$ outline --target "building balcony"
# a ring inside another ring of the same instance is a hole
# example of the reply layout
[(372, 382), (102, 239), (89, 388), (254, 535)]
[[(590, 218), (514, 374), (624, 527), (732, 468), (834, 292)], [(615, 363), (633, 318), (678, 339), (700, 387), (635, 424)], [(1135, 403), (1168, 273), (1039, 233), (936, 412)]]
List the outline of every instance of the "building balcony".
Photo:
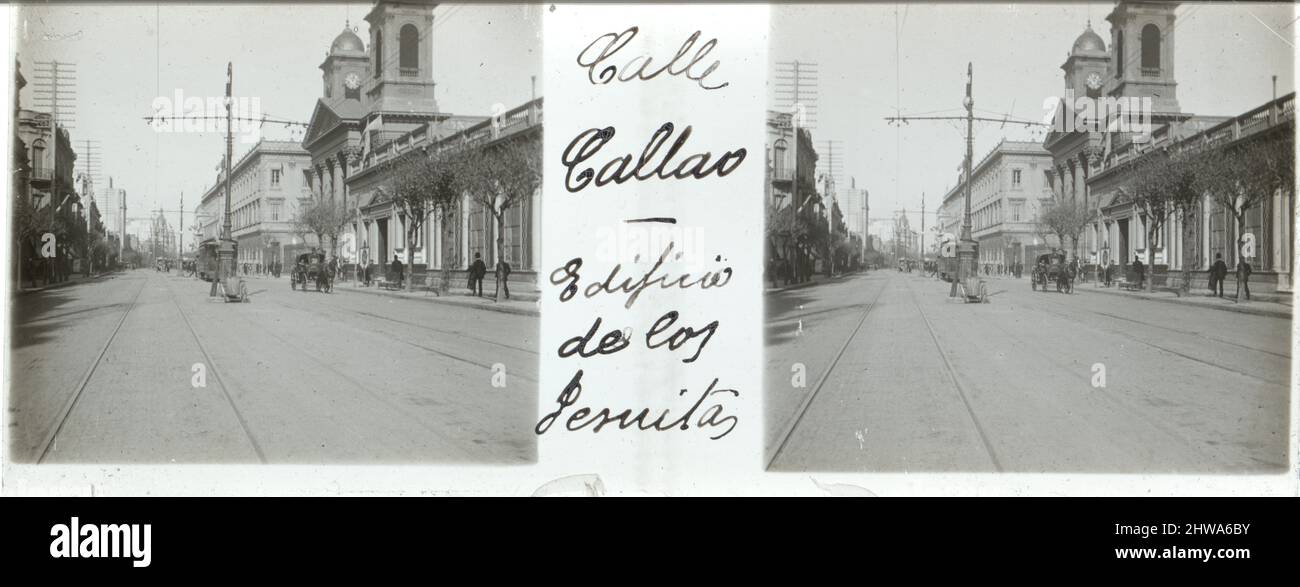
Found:
[(53, 180), (53, 170), (49, 169), (33, 169), (28, 172), (29, 181), (33, 183), (41, 182), (47, 184)]

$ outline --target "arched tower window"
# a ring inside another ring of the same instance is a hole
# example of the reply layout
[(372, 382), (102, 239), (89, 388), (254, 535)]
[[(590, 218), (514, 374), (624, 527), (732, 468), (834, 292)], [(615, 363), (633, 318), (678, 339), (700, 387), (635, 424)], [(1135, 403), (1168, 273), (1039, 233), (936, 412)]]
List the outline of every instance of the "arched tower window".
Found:
[(375, 77), (381, 77), (382, 75), (384, 49), (383, 42), (382, 31), (376, 31), (375, 36), (375, 40), (372, 46), (372, 49), (374, 57), (374, 73)]
[(1124, 73), (1124, 65), (1127, 58), (1124, 48), (1124, 34), (1122, 30), (1118, 30), (1116, 33), (1116, 39), (1114, 47), (1115, 53), (1116, 72), (1117, 76), (1122, 76)]
[(1160, 67), (1161, 35), (1159, 29), (1153, 24), (1149, 24), (1143, 27), (1141, 34), (1141, 62), (1143, 70), (1153, 70), (1158, 71)]
[(399, 36), (399, 65), (402, 70), (417, 70), (419, 66), (419, 32), (415, 25), (411, 24), (406, 24), (400, 29)]
[(45, 141), (39, 139), (33, 142), (31, 167), (36, 173), (42, 171), (45, 165), (45, 153), (46, 145)]
[(779, 179), (783, 179), (784, 172), (786, 168), (786, 164), (787, 142), (783, 139), (778, 139), (774, 146), (773, 162), (774, 166), (774, 175)]

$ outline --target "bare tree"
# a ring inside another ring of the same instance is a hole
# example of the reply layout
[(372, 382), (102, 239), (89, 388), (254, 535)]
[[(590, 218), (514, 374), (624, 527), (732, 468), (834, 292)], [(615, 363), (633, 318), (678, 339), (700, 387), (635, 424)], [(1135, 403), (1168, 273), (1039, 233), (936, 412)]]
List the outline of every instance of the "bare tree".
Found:
[[(1148, 243), (1153, 242), (1152, 237), (1175, 213), (1181, 217), (1183, 234), (1181, 293), (1189, 293), (1192, 269), (1198, 264), (1199, 254), (1196, 233), (1200, 204), (1200, 193), (1195, 184), (1196, 164), (1192, 155), (1186, 152), (1177, 153), (1162, 149), (1147, 154), (1136, 162), (1131, 174), (1134, 178), (1129, 187), (1133, 194), (1135, 203), (1148, 217)], [(1148, 266), (1152, 263), (1152, 247), (1148, 247)], [(1158, 214), (1162, 220), (1158, 223), (1149, 220)], [(1149, 283), (1148, 291), (1153, 291), (1153, 285)]]
[(299, 207), (293, 222), (294, 232), (301, 235), (310, 234), (317, 236), (317, 246), (323, 249), (327, 240), (330, 244), (330, 257), (336, 256), (337, 240), (348, 220), (347, 212), (340, 203), (328, 198), (319, 198), (312, 200), (309, 204)]
[(467, 177), (469, 173), (468, 155), (460, 151), (444, 150), (434, 154), (435, 169), (433, 185), (432, 202), (441, 219), (441, 241), (442, 257), (439, 288), (439, 295), (449, 294), (451, 269), (455, 261), (455, 218), (459, 209), (459, 203), (466, 190)]
[(1246, 215), (1249, 210), (1262, 204), (1276, 192), (1292, 193), (1295, 179), (1294, 160), (1295, 153), (1294, 137), (1289, 131), (1272, 136), (1255, 139), (1241, 145), (1203, 151), (1195, 159), (1195, 186), (1200, 191), (1206, 192), (1219, 206), (1233, 214), (1236, 226), (1236, 251), (1238, 288), (1237, 299), (1243, 302), (1243, 246), (1246, 241)]
[(1053, 234), (1057, 236), (1059, 245), (1064, 248), (1067, 239), (1071, 239), (1073, 255), (1077, 260), (1078, 240), (1083, 231), (1092, 220), (1092, 212), (1083, 206), (1081, 201), (1070, 199), (1060, 199), (1047, 204), (1040, 210), (1037, 222), (1037, 230), (1040, 235)]
[[(450, 272), (454, 226), (450, 221), (451, 213), (464, 191), (465, 157), (457, 152), (449, 150), (442, 150), (431, 154), (419, 153), (412, 154), (397, 164), (390, 184), (392, 201), (405, 217), (407, 262), (407, 271), (413, 271), (413, 254), (420, 231), (434, 212), (440, 213), (443, 218), (441, 239), (443, 254), (439, 293), (446, 294), (450, 286)], [(413, 280), (406, 279), (408, 292), (414, 289)]]
[(480, 154), (467, 156), (466, 184), (473, 199), (491, 213), (496, 222), (496, 288), (495, 299), (500, 302), (502, 293), (500, 268), (504, 262), (505, 215), (512, 208), (520, 204), (533, 195), (540, 186), (541, 176), (541, 137), (510, 140), (487, 148)]
[[(1154, 274), (1154, 251), (1158, 235), (1174, 212), (1176, 205), (1173, 197), (1176, 169), (1165, 152), (1153, 152), (1145, 155), (1135, 162), (1130, 174), (1130, 179), (1124, 189), (1129, 192), (1133, 203), (1143, 214), (1146, 235), (1147, 269)], [(1154, 279), (1147, 278), (1147, 292), (1154, 292)]]

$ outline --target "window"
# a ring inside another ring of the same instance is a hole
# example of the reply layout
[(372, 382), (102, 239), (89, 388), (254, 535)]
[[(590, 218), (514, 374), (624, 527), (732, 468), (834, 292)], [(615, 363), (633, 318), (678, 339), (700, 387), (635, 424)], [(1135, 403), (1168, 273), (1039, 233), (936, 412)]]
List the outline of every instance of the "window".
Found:
[(278, 169), (271, 169), (271, 185), (274, 187), (278, 187), (280, 184), (282, 171)]
[(1141, 39), (1141, 63), (1144, 73), (1158, 73), (1160, 66), (1161, 36), (1159, 29), (1153, 24), (1149, 24), (1142, 28)]
[(375, 42), (373, 43), (372, 52), (374, 56), (374, 73), (376, 78), (382, 77), (383, 45), (382, 31), (376, 31), (375, 36)]
[(1127, 57), (1124, 50), (1124, 35), (1122, 30), (1117, 30), (1116, 34), (1115, 53), (1115, 59), (1117, 75), (1122, 77), (1124, 73), (1124, 64)]
[(787, 142), (783, 139), (779, 139), (775, 142), (773, 159), (774, 169), (774, 174), (777, 179), (783, 179), (786, 165)]
[(280, 216), (282, 204), (278, 203), (272, 203), (271, 209), (272, 221), (280, 221)]
[(44, 167), (45, 159), (44, 152), (47, 144), (42, 140), (39, 139), (33, 142), (32, 167), (33, 170), (38, 176)]
[(1019, 187), (1021, 184), (1021, 170), (1015, 169), (1012, 174), (1013, 184), (1014, 187)]
[(401, 29), (399, 35), (399, 67), (403, 70), (418, 70), (419, 64), (419, 33), (415, 25), (411, 24), (406, 24)]

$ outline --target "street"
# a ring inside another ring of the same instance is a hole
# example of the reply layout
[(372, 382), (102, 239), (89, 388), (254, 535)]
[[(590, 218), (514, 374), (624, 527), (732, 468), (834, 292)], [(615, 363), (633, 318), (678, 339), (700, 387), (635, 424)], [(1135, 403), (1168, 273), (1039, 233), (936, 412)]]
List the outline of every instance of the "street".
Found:
[(537, 458), (531, 426), (536, 409), (537, 318), (341, 291), (354, 286), (339, 284), (333, 294), (291, 291), (288, 278), (248, 278), (250, 304), (230, 304), (208, 297), (209, 283), (151, 269), (123, 272), (82, 284), (12, 298), (10, 437), (14, 462), (101, 463), (530, 463)]
[[(820, 284), (767, 294), (766, 451), (772, 471), (1199, 473), (1281, 472), (1287, 465), (1290, 320), (1076, 291), (1074, 295), (1032, 292), (1028, 279), (989, 278), (990, 304), (965, 304), (947, 299), (949, 285), (918, 273), (903, 273), (890, 269), (855, 275)], [(1099, 370), (1104, 370), (1104, 387), (1093, 387)], [(800, 364), (806, 371), (802, 388), (797, 378)]]

